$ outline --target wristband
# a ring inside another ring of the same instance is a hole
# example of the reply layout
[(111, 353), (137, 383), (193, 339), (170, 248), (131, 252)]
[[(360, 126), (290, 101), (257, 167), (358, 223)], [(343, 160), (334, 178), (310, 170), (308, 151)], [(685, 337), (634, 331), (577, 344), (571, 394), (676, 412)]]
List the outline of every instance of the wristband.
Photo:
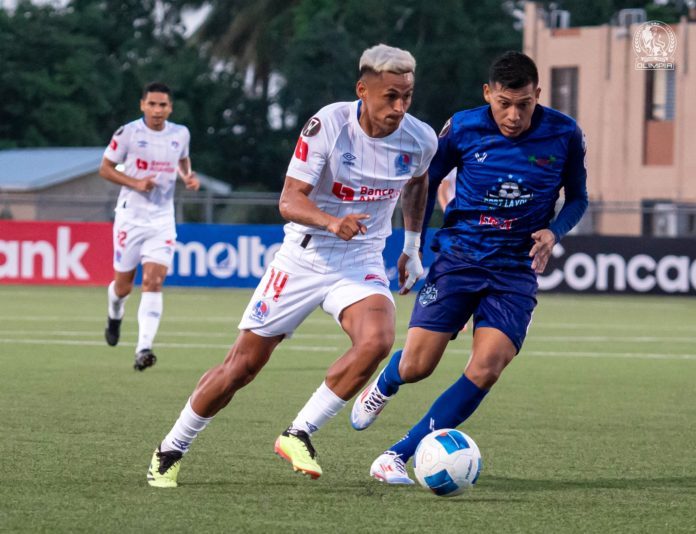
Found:
[(403, 251), (415, 249), (419, 250), (420, 247), (421, 235), (419, 232), (405, 230), (404, 235), (404, 242)]

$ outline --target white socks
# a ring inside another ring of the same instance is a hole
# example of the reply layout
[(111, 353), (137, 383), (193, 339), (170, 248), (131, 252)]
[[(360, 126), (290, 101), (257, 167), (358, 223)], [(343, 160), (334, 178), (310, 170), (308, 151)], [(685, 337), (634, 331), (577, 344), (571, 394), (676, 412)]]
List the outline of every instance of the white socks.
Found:
[(111, 281), (108, 287), (107, 293), (108, 297), (108, 317), (112, 319), (122, 319), (125, 312), (125, 302), (128, 298), (128, 295), (120, 299), (115, 293), (114, 289), (115, 285), (115, 281)]
[(292, 429), (301, 430), (311, 434), (320, 429), (323, 425), (337, 414), (348, 402), (339, 397), (332, 391), (331, 391), (324, 381), (322, 383), (298, 414), (292, 424)]
[(192, 442), (201, 431), (205, 429), (213, 418), (204, 418), (197, 415), (193, 410), (189, 399), (172, 429), (162, 442), (159, 449), (163, 452), (173, 450), (177, 450), (183, 453), (187, 452)]
[(136, 354), (144, 349), (151, 349), (158, 330), (163, 308), (162, 292), (142, 292), (138, 315), (139, 330), (138, 343), (136, 349)]

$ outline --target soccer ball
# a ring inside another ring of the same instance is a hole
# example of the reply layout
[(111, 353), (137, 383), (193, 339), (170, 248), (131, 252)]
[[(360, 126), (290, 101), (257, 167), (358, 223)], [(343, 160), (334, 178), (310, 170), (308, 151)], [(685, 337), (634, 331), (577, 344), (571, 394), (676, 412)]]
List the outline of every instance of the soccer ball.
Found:
[(448, 497), (458, 495), (476, 483), (482, 468), (482, 458), (478, 447), (472, 438), (457, 429), (440, 429), (429, 434), (421, 440), (415, 452), (413, 463), (416, 478), (423, 487), (430, 490), (437, 495)]

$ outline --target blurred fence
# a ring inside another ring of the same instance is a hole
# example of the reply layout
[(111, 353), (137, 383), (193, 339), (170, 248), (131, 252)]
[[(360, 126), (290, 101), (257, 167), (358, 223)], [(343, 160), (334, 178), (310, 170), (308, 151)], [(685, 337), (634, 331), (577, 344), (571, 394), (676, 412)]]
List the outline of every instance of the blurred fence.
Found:
[[(679, 237), (696, 238), (696, 203), (683, 203), (657, 199), (638, 202), (612, 202), (592, 201), (588, 210), (580, 224), (573, 231), (573, 235), (625, 235), (657, 237)], [(279, 193), (239, 192), (224, 197), (205, 192), (197, 193), (184, 192), (175, 199), (177, 219), (179, 223), (255, 224), (280, 224), (284, 222), (278, 211)], [(90, 196), (80, 195), (19, 194), (0, 192), (0, 219), (52, 221), (109, 221), (113, 219), (113, 209), (116, 199), (113, 195)], [(402, 226), (402, 215), (398, 206), (394, 213), (393, 224), (396, 229)], [(442, 211), (436, 210), (430, 225), (437, 227), (442, 223)]]

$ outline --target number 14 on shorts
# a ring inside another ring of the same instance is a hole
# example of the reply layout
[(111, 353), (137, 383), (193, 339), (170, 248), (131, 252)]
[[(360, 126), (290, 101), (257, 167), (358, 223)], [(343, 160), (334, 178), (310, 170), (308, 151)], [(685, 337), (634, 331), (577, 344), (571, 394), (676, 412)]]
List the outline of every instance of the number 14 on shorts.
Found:
[(277, 302), (286, 284), (289, 277), (288, 273), (271, 268), (269, 280), (263, 292), (263, 296), (266, 297), (271, 287), (273, 291), (273, 301)]

